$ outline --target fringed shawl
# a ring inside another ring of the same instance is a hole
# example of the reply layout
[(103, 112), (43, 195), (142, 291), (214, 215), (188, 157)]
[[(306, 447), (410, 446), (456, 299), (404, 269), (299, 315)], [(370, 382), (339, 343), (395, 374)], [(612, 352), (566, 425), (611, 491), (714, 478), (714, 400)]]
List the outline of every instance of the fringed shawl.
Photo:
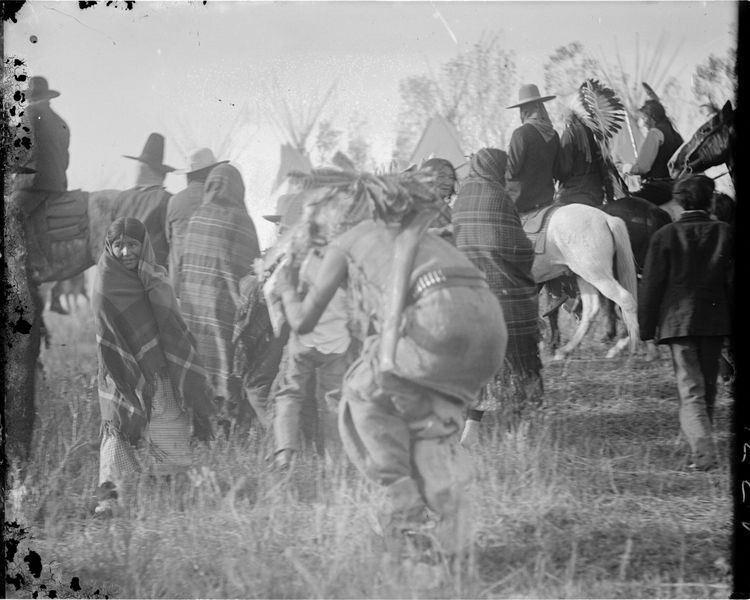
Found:
[(192, 409), (194, 416), (195, 435), (203, 440), (211, 436), (209, 417), (212, 411), (214, 394), (189, 332), (180, 314), (175, 297), (164, 269), (154, 263), (154, 253), (147, 234), (142, 243), (142, 250), (137, 271), (128, 270), (114, 255), (108, 242), (98, 262), (92, 301), (96, 329), (99, 364), (99, 390), (103, 424), (112, 426), (133, 443), (140, 439), (151, 415), (154, 383), (157, 377), (169, 377), (182, 410)]

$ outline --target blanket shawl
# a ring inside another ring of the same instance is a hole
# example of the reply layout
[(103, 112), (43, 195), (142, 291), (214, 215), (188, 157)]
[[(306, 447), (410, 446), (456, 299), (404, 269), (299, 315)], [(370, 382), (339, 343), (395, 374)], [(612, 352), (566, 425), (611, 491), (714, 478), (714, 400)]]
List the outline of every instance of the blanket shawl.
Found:
[(95, 322), (99, 368), (99, 391), (103, 427), (112, 427), (132, 443), (138, 443), (150, 419), (156, 378), (169, 376), (181, 409), (193, 411), (194, 433), (200, 439), (211, 439), (210, 415), (213, 411), (214, 393), (188, 330), (182, 318), (164, 269), (155, 264), (153, 249), (146, 234), (137, 271), (128, 270), (112, 253), (108, 243), (98, 262), (92, 300)]
[(503, 185), (506, 157), (503, 151), (492, 149), (482, 149), (472, 158), (469, 176), (462, 182), (458, 196), (452, 209), (455, 244), (486, 276), (490, 287), (500, 301), (508, 331), (506, 362), (515, 371), (538, 371), (540, 367), (538, 351), (538, 305), (537, 288), (531, 273), (534, 256), (533, 246), (525, 234), (515, 207)]
[(185, 238), (180, 275), (180, 293), (181, 309), (188, 327), (196, 339), (199, 352), (218, 395), (229, 399), (229, 380), (233, 371), (233, 333), (235, 316), (242, 303), (239, 285), (241, 279), (251, 272), (254, 259), (261, 256), (255, 226), (244, 205), (244, 188), (238, 171), (229, 165), (222, 165), (212, 170), (205, 184), (204, 201), (191, 218)]

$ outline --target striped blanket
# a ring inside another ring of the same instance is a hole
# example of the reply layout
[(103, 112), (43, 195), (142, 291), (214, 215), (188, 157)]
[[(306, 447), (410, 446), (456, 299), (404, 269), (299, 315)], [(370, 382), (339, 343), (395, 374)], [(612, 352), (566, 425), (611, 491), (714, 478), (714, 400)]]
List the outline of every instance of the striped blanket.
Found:
[(242, 302), (239, 285), (241, 279), (251, 272), (253, 261), (260, 253), (255, 227), (244, 204), (244, 187), (239, 172), (228, 164), (213, 168), (205, 184), (203, 202), (190, 220), (185, 238), (180, 275), (180, 291), (181, 309), (188, 327), (196, 338), (198, 350), (218, 395), (229, 399), (229, 379), (233, 371), (233, 332), (235, 315)]
[(515, 207), (504, 187), (505, 153), (495, 149), (482, 149), (472, 158), (469, 175), (461, 184), (459, 193), (452, 210), (456, 246), (485, 274), (490, 287), (500, 301), (508, 330), (508, 342), (506, 361), (515, 372), (538, 372), (541, 367), (538, 351), (538, 305), (537, 288), (531, 273), (534, 256), (534, 250), (524, 231)]
[(151, 417), (152, 405), (157, 378), (169, 376), (181, 410), (193, 410), (195, 435), (203, 440), (211, 437), (210, 417), (214, 394), (189, 332), (182, 318), (165, 270), (154, 263), (154, 252), (146, 233), (137, 271), (128, 270), (112, 253), (108, 243), (98, 262), (92, 301), (95, 323), (99, 364), (99, 391), (103, 426), (111, 426), (134, 444), (140, 439)]

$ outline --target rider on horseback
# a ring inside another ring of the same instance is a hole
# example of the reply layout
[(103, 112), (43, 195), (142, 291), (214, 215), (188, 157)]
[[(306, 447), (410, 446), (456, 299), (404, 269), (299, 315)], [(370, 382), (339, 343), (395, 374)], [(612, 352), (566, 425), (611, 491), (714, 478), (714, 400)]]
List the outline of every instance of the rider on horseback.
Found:
[[(58, 91), (49, 89), (46, 78), (36, 76), (30, 78), (26, 95), (27, 105), (23, 119), (25, 127), (30, 137), (30, 145), (23, 172), (16, 174), (13, 181), (12, 201), (18, 206), (26, 220), (39, 208), (47, 206), (64, 195), (67, 190), (67, 179), (66, 172), (69, 162), (69, 149), (70, 133), (67, 123), (50, 107), (50, 100), (61, 95)], [(50, 310), (63, 314), (68, 314), (60, 302), (61, 285), (55, 284), (50, 293)], [(30, 223), (31, 228), (35, 230), (34, 223)], [(30, 236), (30, 243), (36, 236)], [(42, 236), (47, 231), (41, 231)]]
[(662, 205), (670, 201), (673, 181), (670, 177), (668, 166), (668, 161), (683, 143), (683, 139), (674, 127), (660, 101), (652, 97), (638, 110), (643, 116), (648, 133), (640, 149), (635, 163), (630, 169), (626, 169), (624, 174), (640, 175), (642, 179), (642, 187), (632, 194), (645, 199), (657, 205)]
[(43, 77), (30, 77), (26, 97), (28, 104), (25, 110), (24, 120), (25, 130), (29, 132), (30, 140), (29, 152), (23, 166), (34, 171), (27, 174), (19, 173), (14, 177), (12, 199), (21, 209), (26, 217), (30, 215), (49, 198), (67, 192), (66, 170), (69, 163), (69, 147), (70, 135), (68, 126), (62, 118), (51, 109), (49, 100), (60, 95), (58, 91), (49, 89), (47, 80)]
[(506, 108), (520, 108), (522, 125), (514, 131), (509, 144), (506, 177), (506, 188), (519, 213), (526, 213), (549, 205), (553, 203), (555, 170), (560, 146), (560, 139), (551, 122), (543, 103), (555, 98), (555, 96), (541, 96), (537, 86), (533, 84), (525, 84), (519, 90), (519, 102)]

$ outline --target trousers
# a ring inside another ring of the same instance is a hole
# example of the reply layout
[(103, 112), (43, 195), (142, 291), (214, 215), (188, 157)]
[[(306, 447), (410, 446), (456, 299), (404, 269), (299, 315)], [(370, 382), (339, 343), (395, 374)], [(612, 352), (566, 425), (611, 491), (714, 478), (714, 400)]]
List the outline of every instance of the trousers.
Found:
[(350, 352), (326, 354), (300, 343), (294, 335), (288, 342), (285, 358), (282, 362), (279, 386), (274, 398), (275, 410), (273, 427), (277, 452), (286, 449), (299, 451), (303, 410), (311, 390), (315, 390), (314, 399), (317, 408), (314, 431), (314, 440), (319, 455), (324, 455), (326, 440), (335, 446), (336, 432), (337, 392), (341, 389), (343, 377), (351, 361)]
[(690, 337), (673, 338), (668, 341), (671, 353), (680, 402), (679, 419), (681, 429), (690, 446), (695, 464), (700, 468), (712, 465), (717, 460), (712, 435), (712, 422), (717, 390), (717, 381), (719, 366), (719, 360), (724, 341), (724, 336), (696, 336)]

